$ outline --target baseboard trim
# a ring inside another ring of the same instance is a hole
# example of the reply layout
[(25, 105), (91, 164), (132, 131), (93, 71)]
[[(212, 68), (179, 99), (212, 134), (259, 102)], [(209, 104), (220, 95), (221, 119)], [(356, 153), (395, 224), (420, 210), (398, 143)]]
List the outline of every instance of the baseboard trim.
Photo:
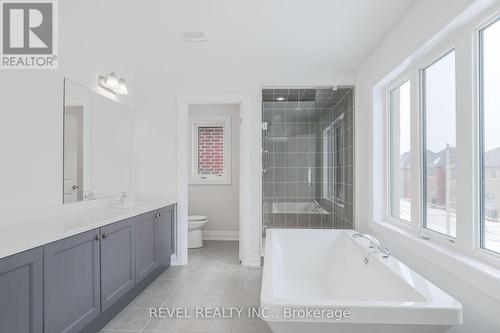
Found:
[(237, 231), (215, 230), (213, 230), (208, 231), (203, 231), (203, 240), (210, 240), (229, 241), (238, 241), (239, 239), (239, 232)]

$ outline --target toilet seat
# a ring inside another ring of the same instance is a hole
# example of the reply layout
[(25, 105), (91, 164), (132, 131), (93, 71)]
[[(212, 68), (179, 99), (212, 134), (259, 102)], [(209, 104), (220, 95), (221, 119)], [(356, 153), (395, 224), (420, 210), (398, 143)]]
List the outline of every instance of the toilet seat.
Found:
[(207, 216), (197, 215), (189, 215), (188, 218), (188, 222), (194, 222), (207, 220)]

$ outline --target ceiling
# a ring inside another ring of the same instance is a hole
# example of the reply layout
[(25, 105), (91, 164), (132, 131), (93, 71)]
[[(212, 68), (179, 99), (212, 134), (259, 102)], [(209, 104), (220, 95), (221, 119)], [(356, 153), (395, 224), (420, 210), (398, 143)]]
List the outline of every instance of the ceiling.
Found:
[[(414, 0), (212, 0), (149, 0), (138, 6), (136, 1), (109, 0), (105, 1), (93, 1), (93, 5), (87, 7), (61, 4), (63, 11), (74, 11), (71, 19), (67, 19), (65, 28), (93, 35), (100, 45), (102, 51), (110, 50), (128, 58), (131, 63), (156, 70), (172, 71), (229, 70), (253, 70), (274, 71), (295, 69), (305, 71), (340, 69), (356, 69), (365, 57), (392, 28)], [(207, 43), (187, 43), (181, 32), (206, 30), (210, 39)], [(92, 18), (92, 32), (89, 32), (88, 16), (81, 11), (88, 11)]]

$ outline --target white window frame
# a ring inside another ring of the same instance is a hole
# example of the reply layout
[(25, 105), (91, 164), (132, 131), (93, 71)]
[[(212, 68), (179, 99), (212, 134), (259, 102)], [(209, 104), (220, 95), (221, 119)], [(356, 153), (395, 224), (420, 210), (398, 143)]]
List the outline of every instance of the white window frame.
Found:
[[(451, 53), (454, 53), (455, 59), (455, 128), (455, 134), (458, 140), (458, 128), (457, 124), (459, 99), (458, 98), (457, 69), (457, 54), (455, 45), (451, 45), (439, 50), (437, 53), (433, 53), (432, 57), (427, 58), (428, 60), (421, 64), (418, 69), (418, 82), (420, 89), (419, 100), (419, 106), (418, 110), (420, 119), (420, 128), (419, 132), (421, 145), (420, 154), (420, 173), (421, 193), (420, 197), (421, 203), (421, 231), (426, 234), (428, 233), (432, 234), (436, 237), (440, 238), (454, 244), (458, 235), (458, 225), (459, 221), (457, 212), (456, 221), (456, 235), (455, 237), (427, 228), (426, 213), (427, 198), (426, 197), (427, 176), (426, 163), (426, 141), (425, 102), (425, 97), (424, 92), (425, 88), (424, 75), (423, 76), (424, 71), (440, 61)], [(458, 150), (458, 141), (456, 143), (457, 147), (456, 149)], [(457, 163), (457, 170), (458, 168), (458, 161)]]
[[(475, 235), (474, 240), (475, 250), (482, 255), (492, 258), (500, 259), (500, 253), (496, 252), (485, 247), (484, 240), (485, 227), (484, 220), (484, 186), (483, 181), (486, 177), (483, 170), (484, 158), (484, 150), (483, 143), (484, 135), (483, 120), (484, 114), (483, 101), (484, 97), (483, 74), (483, 43), (482, 32), (494, 24), (500, 24), (500, 12), (497, 12), (476, 28), (474, 32), (475, 61), (474, 65), (475, 79), (475, 98), (476, 110), (477, 108), (476, 143), (477, 171), (475, 177), (477, 177), (476, 188), (476, 208), (477, 212), (476, 216), (477, 220), (474, 227)], [(497, 180), (495, 173), (495, 178), (488, 178), (491, 180)]]
[[(191, 170), (190, 175), (189, 184), (209, 185), (212, 184), (226, 185), (231, 184), (231, 116), (226, 116), (208, 117), (190, 117), (191, 131), (191, 161), (190, 166)], [(200, 175), (198, 172), (198, 129), (201, 127), (223, 127), (223, 173), (220, 175)]]
[[(411, 77), (412, 91), (412, 148), (417, 159), (412, 160), (412, 176), (415, 180), (412, 186), (412, 221), (411, 225), (388, 218), (386, 208), (387, 188), (374, 187), (373, 218), (369, 223), (369, 228), (374, 232), (429, 259), (431, 263), (443, 266), (447, 272), (458, 277), (466, 276), (482, 282), (477, 287), (485, 293), (492, 294), (497, 300), (495, 285), (500, 277), (500, 254), (481, 248), (480, 240), (481, 234), (481, 208), (479, 197), (481, 192), (479, 159), (480, 153), (480, 93), (479, 32), (492, 22), (500, 17), (500, 5), (495, 5), (495, 9), (480, 13), (462, 25), (453, 24), (452, 28), (441, 33), (416, 50), (378, 82), (373, 85), (374, 135), (376, 150), (383, 158), (374, 158), (374, 169), (380, 176), (386, 176), (388, 154), (387, 127), (387, 116), (388, 103), (385, 95), (388, 88), (395, 86), (390, 84), (406, 76)], [(452, 49), (455, 49), (456, 89), (457, 178), (464, 180), (457, 184), (457, 226), (456, 239), (452, 240), (431, 230), (421, 228), (421, 217), (419, 213), (424, 207), (422, 203), (423, 196), (420, 191), (422, 176), (422, 162), (420, 158), (422, 147), (420, 142), (422, 125), (420, 117), (421, 91), (419, 70)], [(375, 184), (386, 185), (388, 177), (384, 177), (382, 182), (373, 180)], [(414, 205), (419, 208), (413, 209)]]
[[(415, 83), (410, 73), (403, 74), (405, 75), (400, 76), (385, 88), (386, 118), (385, 130), (386, 154), (386, 178), (385, 190), (386, 196), (385, 219), (404, 228), (415, 226), (417, 221), (414, 217), (414, 211), (419, 207), (415, 204), (419, 201), (414, 201), (415, 181), (419, 179), (414, 177), (414, 168), (415, 151), (416, 151), (413, 138), (415, 125), (416, 123), (413, 118), (414, 110), (413, 103), (414, 97)], [(411, 222), (392, 215), (391, 199), (392, 201), (391, 184), (392, 177), (391, 168), (391, 155), (392, 149), (391, 145), (392, 121), (392, 113), (391, 92), (400, 87), (407, 82), (410, 82), (410, 98), (411, 102), (410, 111), (410, 117), (411, 131), (410, 135), (411, 139), (410, 146), (412, 165), (412, 183), (411, 218)]]

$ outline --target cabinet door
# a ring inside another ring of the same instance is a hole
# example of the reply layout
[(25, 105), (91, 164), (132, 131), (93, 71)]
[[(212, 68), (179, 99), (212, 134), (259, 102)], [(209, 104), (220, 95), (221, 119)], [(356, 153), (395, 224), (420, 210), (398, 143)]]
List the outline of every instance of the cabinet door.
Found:
[(157, 234), (157, 223), (156, 212), (151, 212), (138, 216), (135, 220), (135, 237), (136, 259), (136, 283), (140, 282), (145, 277), (159, 266), (158, 257)]
[(174, 232), (175, 210), (175, 205), (170, 206), (166, 207), (159, 210), (158, 219), (158, 237), (159, 257), (159, 261), (161, 265), (170, 265), (170, 257), (174, 252)]
[(33, 333), (42, 333), (43, 327), (43, 292), (42, 259), (42, 248), (38, 248), (5, 258), (0, 260), (0, 332)]
[(63, 333), (77, 332), (94, 319), (100, 315), (100, 262), (98, 230), (93, 230), (49, 244), (44, 247), (44, 315), (45, 333)]
[(103, 312), (116, 301), (129, 291), (135, 284), (135, 251), (134, 222), (131, 218), (101, 228), (101, 307)]

